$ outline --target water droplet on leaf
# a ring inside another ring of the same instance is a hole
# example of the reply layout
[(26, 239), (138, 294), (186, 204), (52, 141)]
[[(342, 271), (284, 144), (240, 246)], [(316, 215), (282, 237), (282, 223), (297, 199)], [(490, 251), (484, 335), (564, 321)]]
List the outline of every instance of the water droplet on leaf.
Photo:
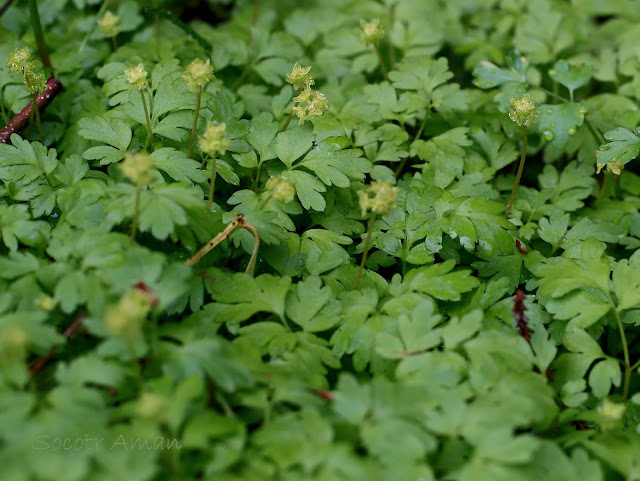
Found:
[(548, 114), (552, 114), (553, 113), (553, 109), (550, 108), (546, 110), (547, 115)]
[(575, 134), (576, 133), (576, 129), (574, 128), (569, 128), (568, 130), (568, 134), (571, 136)]
[(545, 130), (543, 133), (544, 140), (551, 141), (554, 139), (554, 133), (550, 130)]

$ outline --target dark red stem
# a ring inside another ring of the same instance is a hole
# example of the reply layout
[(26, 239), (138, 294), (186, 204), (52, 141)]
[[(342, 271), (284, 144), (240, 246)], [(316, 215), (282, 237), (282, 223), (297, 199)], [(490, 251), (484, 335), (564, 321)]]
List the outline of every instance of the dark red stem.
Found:
[[(60, 346), (54, 346), (46, 355), (40, 358), (31, 366), (29, 371), (31, 376), (33, 376), (40, 371), (53, 356), (57, 351)], [(67, 339), (69, 339), (83, 321), (85, 316), (80, 313), (75, 319), (71, 325), (64, 331), (63, 336)]]
[[(31, 116), (33, 105), (33, 101), (12, 118), (9, 122), (0, 132), (0, 143), (10, 143), (11, 134), (18, 133), (25, 128), (29, 121)], [(62, 90), (63, 86), (59, 81), (52, 77), (47, 82), (45, 90), (42, 93), (37, 95), (37, 107), (39, 112), (43, 111)]]

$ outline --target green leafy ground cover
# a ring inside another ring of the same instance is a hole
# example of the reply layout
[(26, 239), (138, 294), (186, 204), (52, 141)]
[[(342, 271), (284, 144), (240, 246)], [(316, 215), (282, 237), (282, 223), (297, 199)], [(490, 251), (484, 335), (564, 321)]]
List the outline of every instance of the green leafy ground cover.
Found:
[[(80, 0), (40, 0), (38, 6), (54, 75), (65, 88), (41, 115), (43, 144), (35, 120), (0, 147), (0, 474), (3, 481), (88, 480), (352, 480), (561, 481), (640, 480), (640, 181), (637, 157), (640, 150), (640, 13), (634, 0), (383, 0), (151, 2)], [(25, 70), (11, 71), (4, 63), (16, 48), (30, 47), (36, 70), (42, 68), (26, 2), (17, 2), (2, 15), (0, 74), (3, 126), (29, 102)], [(537, 105), (530, 126), (516, 126), (512, 100), (526, 96)], [(504, 217), (526, 137), (526, 165), (508, 218)], [(222, 241), (199, 260), (193, 255), (220, 232)], [(256, 258), (254, 232), (231, 223), (235, 218), (256, 229), (260, 242)], [(148, 75), (135, 82), (131, 69), (142, 64)], [(196, 58), (203, 77), (184, 75)], [(294, 79), (294, 65), (312, 68)], [(358, 266), (369, 247), (362, 278)], [(206, 60), (216, 77), (207, 79)]]

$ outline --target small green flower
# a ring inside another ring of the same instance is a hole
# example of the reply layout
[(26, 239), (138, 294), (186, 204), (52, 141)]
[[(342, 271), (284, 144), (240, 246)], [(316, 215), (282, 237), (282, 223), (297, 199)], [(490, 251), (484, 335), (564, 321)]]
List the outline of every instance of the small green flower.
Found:
[(596, 163), (597, 169), (597, 173), (600, 173), (603, 168), (605, 168), (607, 172), (611, 172), (616, 175), (620, 175), (624, 168), (624, 164), (619, 160), (615, 160), (617, 161), (606, 163)]
[(511, 120), (520, 126), (528, 127), (537, 120), (538, 111), (537, 108), (537, 104), (530, 99), (529, 94), (525, 94), (523, 97), (511, 99), (511, 104), (509, 107), (509, 116)]
[(24, 359), (26, 356), (26, 349), (29, 343), (29, 338), (27, 332), (22, 327), (15, 325), (10, 325), (0, 331), (0, 361), (15, 361)]
[(204, 62), (196, 57), (186, 68), (182, 77), (187, 83), (189, 87), (192, 91), (198, 91), (203, 86), (215, 78), (213, 71), (213, 68), (210, 64), (210, 60), (208, 59)]
[(395, 205), (395, 200), (399, 191), (399, 187), (394, 187), (391, 183), (384, 181), (373, 181), (369, 187), (358, 192), (359, 200), (359, 204), (362, 211), (362, 215), (365, 216), (368, 210), (377, 214), (387, 214)]
[(125, 70), (125, 74), (129, 83), (135, 86), (136, 89), (141, 90), (148, 86), (147, 77), (147, 72), (144, 68), (143, 64), (141, 63), (134, 67)]
[(11, 70), (15, 72), (22, 72), (26, 64), (29, 63), (31, 56), (29, 49), (25, 47), (21, 49), (16, 49), (8, 56), (8, 60), (6, 66)]
[(102, 33), (107, 37), (115, 37), (121, 31), (120, 20), (118, 16), (114, 14), (110, 11), (106, 11), (103, 17), (97, 22)]
[(306, 89), (293, 99), (296, 104), (292, 109), (293, 114), (299, 118), (299, 123), (300, 125), (309, 118), (322, 115), (329, 107), (326, 97), (321, 92), (310, 89)]
[(42, 310), (47, 311), (51, 311), (55, 308), (57, 303), (56, 302), (52, 297), (43, 294), (35, 303), (36, 307)]
[(159, 394), (151, 392), (144, 392), (139, 399), (136, 408), (136, 413), (143, 419), (153, 420), (161, 422), (166, 418), (167, 410), (167, 399), (163, 396)]
[(293, 200), (296, 192), (294, 184), (288, 180), (278, 176), (271, 176), (266, 184), (266, 188), (274, 199), (283, 203), (288, 203)]
[(104, 322), (107, 328), (117, 335), (123, 335), (127, 337), (135, 336), (140, 330), (142, 321), (146, 318), (152, 307), (152, 302), (148, 295), (138, 289), (133, 289), (121, 297), (118, 303), (110, 307), (105, 313), (104, 318)]
[(606, 399), (604, 399), (601, 405), (597, 409), (600, 416), (599, 422), (600, 426), (603, 430), (614, 429), (620, 426), (627, 406), (623, 403), (616, 403)]
[(380, 26), (380, 21), (378, 18), (374, 18), (369, 22), (364, 21), (366, 20), (361, 20), (361, 24), (360, 39), (364, 42), (366, 46), (378, 44), (384, 37), (384, 30)]
[(309, 89), (315, 82), (313, 78), (309, 73), (312, 67), (310, 66), (306, 67), (302, 67), (296, 62), (291, 73), (286, 76), (286, 81), (293, 86), (294, 90)]
[(28, 67), (24, 69), (24, 82), (26, 86), (26, 90), (31, 94), (40, 94), (45, 90), (46, 86), (46, 79), (45, 75), (39, 72), (35, 72), (35, 68)]
[(198, 144), (202, 152), (206, 153), (212, 157), (216, 157), (225, 153), (230, 144), (229, 139), (225, 136), (226, 124), (224, 123), (213, 123), (208, 125), (200, 139)]
[(155, 164), (153, 158), (148, 153), (144, 152), (131, 153), (127, 152), (123, 161), (118, 166), (120, 170), (136, 187), (141, 188), (149, 184), (152, 179), (150, 172)]

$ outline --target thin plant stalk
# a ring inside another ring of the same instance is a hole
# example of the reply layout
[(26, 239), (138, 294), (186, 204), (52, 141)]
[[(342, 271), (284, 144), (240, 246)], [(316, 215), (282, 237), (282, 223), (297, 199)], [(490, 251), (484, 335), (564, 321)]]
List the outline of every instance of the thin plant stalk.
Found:
[(213, 199), (217, 169), (217, 159), (213, 157), (212, 161), (212, 165), (210, 177), (210, 182), (208, 200), (206, 209), (208, 213), (211, 209), (213, 204)]
[(189, 152), (188, 157), (192, 158), (194, 147), (195, 142), (195, 138), (197, 131), (197, 127), (199, 119), (199, 115), (201, 106), (202, 88), (203, 87), (199, 86), (196, 101), (196, 105), (192, 130), (189, 147)]
[(116, 51), (118, 47), (117, 46), (117, 42), (116, 37), (114, 34), (112, 37), (111, 35), (111, 40), (114, 53)]
[(374, 44), (374, 49), (378, 58), (380, 65), (381, 70), (385, 81), (388, 80), (388, 76), (386, 67), (378, 44)]
[(155, 150), (152, 130), (150, 116), (143, 90), (140, 90), (145, 117), (147, 128), (148, 134), (148, 138), (150, 142), (150, 147), (152, 153)]
[(279, 133), (286, 131), (293, 117), (293, 111), (292, 111), (287, 119), (281, 128), (280, 127)]
[[(629, 392), (630, 380), (632, 372), (632, 367), (630, 361), (629, 351), (626, 337), (623, 325), (618, 311), (614, 308), (613, 310), (620, 335), (623, 351), (625, 372), (624, 373), (624, 379), (622, 399), (623, 404), (627, 400)], [(613, 300), (609, 299), (612, 305), (613, 305)]]
[(608, 185), (610, 181), (610, 177), (612, 177), (607, 173), (605, 172), (604, 178), (599, 192), (593, 204), (595, 208), (602, 200), (608, 188)]
[(42, 144), (44, 144), (44, 138), (41, 121), (40, 116), (39, 109), (37, 105), (37, 94), (33, 94), (33, 104), (35, 107), (31, 109), (34, 114), (35, 119), (37, 128), (38, 129), (39, 139)]
[(264, 201), (260, 206), (259, 209), (262, 210), (265, 208), (273, 197), (273, 194), (270, 194)]
[(392, 30), (395, 19), (395, 9), (396, 5), (390, 5), (388, 12), (389, 33), (388, 42), (388, 50), (390, 62), (390, 70), (393, 70), (395, 67), (395, 52), (391, 38), (392, 34)]
[(130, 244), (134, 243), (138, 225), (139, 217), (140, 204), (141, 192), (141, 188), (137, 186), (136, 191), (134, 213), (131, 229), (130, 238)]
[(31, 22), (39, 52), (43, 65), (53, 74), (53, 70), (48, 51), (45, 41), (37, 5), (37, 0), (28, 0), (29, 9)]
[(364, 267), (367, 259), (374, 225), (375, 221), (375, 214), (376, 213), (372, 212), (369, 219), (362, 258), (357, 275), (352, 286), (352, 290), (357, 288), (364, 271)]
[(523, 126), (523, 146), (522, 153), (519, 166), (514, 183), (508, 204), (505, 211), (504, 216), (505, 219), (508, 219), (513, 203), (515, 199), (525, 164), (527, 148), (528, 138), (528, 131), (526, 126)]

